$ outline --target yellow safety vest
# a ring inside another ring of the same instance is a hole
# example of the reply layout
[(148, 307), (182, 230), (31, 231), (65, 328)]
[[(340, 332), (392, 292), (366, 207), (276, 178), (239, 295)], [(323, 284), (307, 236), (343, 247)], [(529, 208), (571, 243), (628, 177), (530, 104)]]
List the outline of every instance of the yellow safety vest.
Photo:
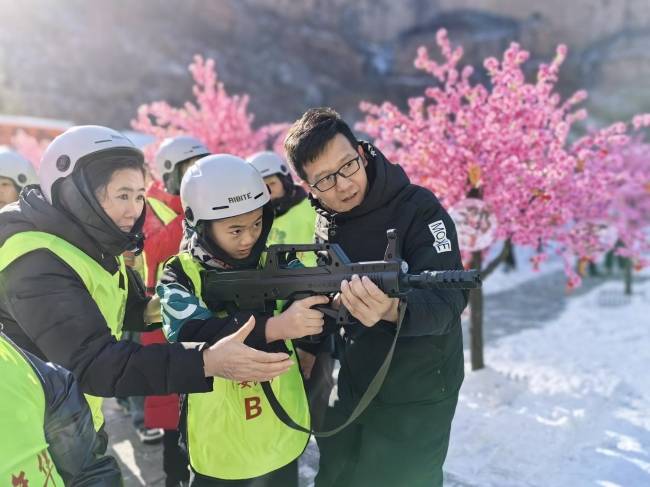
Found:
[(64, 483), (57, 470), (50, 456), (44, 432), (44, 421), (46, 404), (42, 384), (31, 364), (9, 341), (0, 335), (0, 410), (0, 486), (34, 487), (39, 486), (63, 487)]
[(156, 216), (162, 221), (163, 225), (167, 225), (179, 215), (163, 202), (155, 198), (151, 197), (147, 197), (147, 201)]
[[(215, 377), (212, 393), (188, 394), (187, 419), (188, 446), (190, 463), (194, 471), (204, 476), (229, 480), (255, 478), (283, 467), (302, 454), (309, 439), (309, 435), (289, 428), (277, 418), (267, 400), (259, 383), (233, 381)], [(310, 411), (297, 360), (289, 371), (272, 381), (271, 386), (277, 398), (291, 417), (301, 424), (310, 426)], [(188, 253), (182, 252), (177, 257), (185, 273), (192, 283), (197, 296), (201, 296), (200, 264)], [(293, 345), (288, 339), (285, 344), (293, 352)]]
[[(280, 217), (275, 218), (271, 230), (267, 239), (267, 246), (275, 244), (309, 244), (314, 243), (315, 223), (317, 214), (306, 197), (303, 201), (293, 207)], [(298, 257), (305, 266), (311, 267), (316, 265), (316, 257), (311, 251), (310, 253), (301, 253)]]
[[(128, 277), (124, 261), (121, 256), (117, 258), (119, 266), (117, 271), (113, 274), (109, 273), (96, 261), (81, 250), (65, 240), (51, 234), (35, 231), (19, 232), (11, 237), (0, 247), (0, 272), (21, 256), (36, 250), (45, 249), (55, 254), (75, 271), (84, 284), (90, 295), (97, 305), (111, 333), (116, 339), (120, 338), (125, 313), (128, 290)], [(102, 398), (85, 394), (92, 413), (95, 429), (99, 430), (105, 421), (101, 410)]]
[[(163, 202), (153, 197), (147, 197), (147, 202), (154, 213), (166, 227), (168, 225), (179, 215)], [(140, 255), (136, 257), (136, 264), (133, 268), (140, 274), (143, 283), (147, 286), (148, 272), (148, 266), (145, 252), (143, 251)], [(163, 269), (165, 260), (158, 264), (156, 272), (156, 281), (159, 279)]]

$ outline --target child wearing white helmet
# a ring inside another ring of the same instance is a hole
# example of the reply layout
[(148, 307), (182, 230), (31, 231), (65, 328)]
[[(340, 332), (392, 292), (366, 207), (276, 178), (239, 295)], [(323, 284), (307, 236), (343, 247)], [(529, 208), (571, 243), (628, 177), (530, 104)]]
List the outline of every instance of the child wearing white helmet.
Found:
[(0, 209), (9, 204), (18, 200), (19, 194), (24, 186), (38, 183), (37, 177), (34, 169), (31, 163), (19, 154), (6, 147), (0, 147)]
[(190, 136), (183, 135), (164, 139), (160, 145), (155, 156), (155, 165), (161, 181), (153, 183), (147, 190), (147, 206), (150, 211), (144, 225), (145, 234), (148, 238), (145, 243), (144, 254), (146, 264), (143, 279), (149, 293), (155, 292), (155, 285), (160, 275), (163, 263), (171, 256), (177, 253), (183, 236), (182, 222), (183, 218), (180, 199), (180, 183), (185, 172), (200, 158), (210, 154), (209, 149), (199, 140)]
[[(206, 303), (202, 293), (200, 272), (206, 269), (220, 271), (256, 268), (259, 264), (273, 220), (268, 188), (255, 168), (239, 157), (223, 154), (203, 157), (184, 175), (181, 185), (181, 199), (186, 221), (193, 231), (188, 248), (167, 262), (156, 290), (161, 299), (164, 330), (170, 342), (189, 342), (204, 341), (210, 343), (236, 330), (253, 315), (257, 324), (244, 343), (260, 350), (271, 351), (294, 350), (290, 340), (320, 333), (323, 326), (323, 314), (310, 306), (328, 303), (328, 297), (316, 296), (296, 301), (282, 313), (246, 312), (238, 309), (234, 303)], [(288, 487), (297, 484), (297, 460), (308, 442), (308, 434), (291, 429), (276, 417), (262, 390), (261, 384), (216, 379), (211, 394), (188, 394), (184, 414), (190, 464), (194, 474), (193, 486), (232, 485), (232, 480), (239, 480), (238, 485), (264, 485)], [(290, 370), (274, 380), (271, 385), (276, 396), (290, 416), (300, 424), (309, 424), (309, 409), (297, 362)]]
[[(275, 218), (273, 226), (267, 242), (268, 245), (289, 243), (293, 244), (314, 243), (314, 230), (316, 218), (316, 213), (309, 200), (306, 192), (301, 186), (294, 183), (287, 164), (278, 153), (270, 151), (263, 151), (252, 155), (246, 160), (258, 170), (269, 188)], [(308, 265), (313, 264), (307, 261)]]

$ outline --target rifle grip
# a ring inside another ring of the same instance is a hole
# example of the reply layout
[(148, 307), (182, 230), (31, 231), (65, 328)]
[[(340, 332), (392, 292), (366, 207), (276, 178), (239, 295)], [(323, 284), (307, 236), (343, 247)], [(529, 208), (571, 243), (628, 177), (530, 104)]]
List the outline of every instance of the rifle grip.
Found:
[(338, 311), (337, 320), (337, 325), (351, 325), (355, 322), (352, 316), (345, 306), (341, 303)]
[(328, 327), (327, 321), (324, 329), (322, 333), (318, 335), (313, 335), (306, 337), (307, 341), (314, 343), (320, 343), (323, 339), (323, 337), (328, 335), (340, 328), (341, 309), (337, 310), (327, 305), (316, 305), (311, 308), (322, 312), (325, 316), (330, 318), (334, 320), (334, 327), (330, 324)]

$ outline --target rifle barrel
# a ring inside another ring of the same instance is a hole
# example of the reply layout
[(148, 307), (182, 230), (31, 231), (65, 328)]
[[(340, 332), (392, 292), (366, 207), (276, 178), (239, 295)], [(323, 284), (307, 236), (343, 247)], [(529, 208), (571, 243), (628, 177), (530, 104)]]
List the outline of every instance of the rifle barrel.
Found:
[(448, 270), (444, 271), (424, 271), (419, 274), (408, 274), (404, 276), (404, 283), (406, 287), (422, 289), (429, 289), (436, 288), (440, 289), (451, 288), (455, 288), (468, 289), (481, 287), (481, 279), (479, 271), (475, 270)]

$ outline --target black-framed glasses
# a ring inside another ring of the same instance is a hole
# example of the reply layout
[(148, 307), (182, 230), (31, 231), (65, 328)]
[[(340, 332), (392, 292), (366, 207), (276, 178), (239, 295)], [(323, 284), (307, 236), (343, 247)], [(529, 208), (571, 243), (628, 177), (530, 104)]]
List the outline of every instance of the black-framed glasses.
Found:
[(327, 175), (310, 185), (311, 188), (314, 188), (321, 192), (327, 191), (333, 188), (337, 182), (337, 176), (341, 176), (345, 178), (348, 178), (355, 174), (360, 168), (360, 155), (357, 156), (344, 164), (335, 172)]

